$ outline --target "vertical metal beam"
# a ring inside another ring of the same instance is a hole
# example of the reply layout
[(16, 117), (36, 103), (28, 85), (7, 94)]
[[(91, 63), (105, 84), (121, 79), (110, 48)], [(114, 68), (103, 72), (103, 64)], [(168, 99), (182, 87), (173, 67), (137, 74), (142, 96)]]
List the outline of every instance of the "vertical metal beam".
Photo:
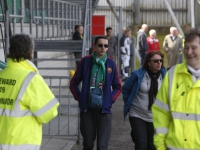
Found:
[[(37, 40), (39, 36), (38, 33), (39, 33), (38, 30), (38, 26), (40, 25), (38, 25), (40, 21), (38, 20), (40, 19), (36, 19), (36, 36)], [(36, 6), (35, 11), (36, 9), (36, 16), (40, 16), (38, 15), (39, 13), (38, 14), (39, 11), (39, 7), (38, 0), (36, 0), (35, 8)]]
[(70, 18), (69, 25), (69, 34), (70, 36), (72, 31), (73, 33), (72, 28), (72, 19), (71, 21), (72, 17), (72, 12), (71, 14), (72, 10), (72, 5), (69, 5), (69, 12), (68, 10), (69, 14), (69, 20)]
[(4, 11), (5, 9), (5, 21), (4, 25), (5, 31), (5, 61), (7, 61), (7, 58), (6, 57), (9, 51), (9, 25), (10, 27), (9, 22), (9, 13), (8, 9), (7, 0), (4, 0), (4, 4), (5, 8)]
[(44, 0), (42, 0), (42, 40), (44, 40), (44, 10), (45, 12), (44, 4)]
[[(58, 38), (60, 34), (59, 29), (59, 25), (60, 21), (58, 19), (57, 21), (57, 36)], [(57, 2), (57, 18), (60, 18), (59, 11), (59, 2)]]
[(90, 5), (89, 12), (90, 16), (89, 14), (88, 27), (87, 26), (88, 31), (88, 45), (89, 49), (92, 45), (91, 46), (92, 42), (92, 34), (91, 36), (92, 30), (91, 26), (92, 22), (92, 14), (93, 16), (92, 11), (92, 1), (90, 1)]
[(119, 27), (118, 32), (119, 30), (118, 39), (118, 59), (117, 63), (118, 67), (118, 70), (121, 71), (121, 56), (120, 43), (120, 39), (122, 36), (122, 19), (123, 21), (122, 14), (123, 10), (122, 7), (119, 7)]
[[(13, 17), (13, 33), (16, 33), (16, 17)], [(16, 15), (16, 0), (13, 0), (13, 14)]]
[[(52, 29), (52, 37), (55, 37), (54, 30), (54, 26), (55, 28), (54, 24), (55, 26), (55, 20), (53, 20)], [(51, 2), (53, 3), (53, 18), (55, 18), (55, 1)]]
[(29, 22), (30, 26), (29, 30), (31, 35), (32, 35), (32, 29), (33, 25), (32, 27), (33, 19), (33, 14), (34, 16), (33, 9), (33, 4), (32, 0), (29, 0), (29, 6), (30, 18)]
[(64, 34), (63, 32), (64, 28), (64, 20), (63, 22), (64, 16), (64, 3), (61, 2), (61, 6), (62, 4), (61, 9), (61, 16), (62, 14), (61, 19), (62, 17), (61, 26), (61, 35), (63, 38)]
[(25, 13), (24, 9), (25, 11), (24, 0), (21, 0), (21, 16), (22, 14), (23, 18), (21, 18), (21, 33), (23, 33), (24, 25), (24, 21)]
[(75, 6), (73, 5), (71, 6), (72, 10), (71, 18), (72, 20), (72, 27), (71, 25), (72, 30), (71, 33), (75, 32), (74, 31), (74, 26), (76, 25), (74, 20), (75, 12)]
[[(47, 25), (47, 36), (49, 39), (50, 35), (50, 20), (48, 18)], [(50, 1), (48, 0), (47, 3), (47, 12), (49, 18), (50, 16)]]
[(194, 0), (190, 0), (191, 4), (191, 23), (192, 27), (195, 27), (195, 22), (194, 15), (195, 17), (194, 8)]
[(80, 19), (79, 24), (82, 24), (81, 19), (82, 21), (82, 16), (81, 7), (79, 5), (79, 11), (78, 9), (79, 13), (79, 19), (78, 17), (79, 21)]
[(166, 0), (164, 0), (168, 10), (171, 15), (171, 16), (173, 20), (181, 35), (184, 37), (184, 34), (181, 27), (180, 26), (175, 16), (173, 10), (172, 12), (171, 6), (170, 6), (168, 1)]
[(140, 25), (140, 21), (141, 23), (140, 18), (140, 0), (134, 0), (134, 4), (135, 16), (134, 21), (135, 19), (134, 23)]
[[(67, 11), (68, 5), (69, 4), (65, 4), (65, 18), (68, 18), (68, 12), (67, 14), (68, 9)], [(67, 29), (68, 31), (67, 24), (67, 20), (65, 20), (65, 36), (67, 36)]]

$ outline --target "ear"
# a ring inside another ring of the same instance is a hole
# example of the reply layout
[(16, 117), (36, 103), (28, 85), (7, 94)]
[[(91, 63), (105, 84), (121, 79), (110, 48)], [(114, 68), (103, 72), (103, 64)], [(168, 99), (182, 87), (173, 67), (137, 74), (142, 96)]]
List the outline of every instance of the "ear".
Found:
[(32, 51), (31, 49), (30, 54), (31, 59), (33, 59), (34, 53), (33, 49)]
[(150, 67), (150, 62), (148, 62), (148, 66)]

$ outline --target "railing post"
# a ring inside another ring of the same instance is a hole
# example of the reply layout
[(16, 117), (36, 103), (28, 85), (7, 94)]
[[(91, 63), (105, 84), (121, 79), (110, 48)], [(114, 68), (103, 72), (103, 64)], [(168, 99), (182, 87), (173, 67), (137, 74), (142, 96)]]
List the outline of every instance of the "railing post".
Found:
[(118, 67), (118, 71), (121, 72), (121, 54), (120, 43), (120, 39), (122, 36), (122, 10), (123, 12), (122, 7), (119, 7), (119, 27), (118, 42), (118, 59), (117, 63)]
[[(48, 18), (47, 25), (47, 36), (49, 39), (50, 35), (50, 20)], [(50, 1), (47, 1), (47, 12), (49, 18), (50, 16)]]
[(44, 5), (44, 0), (42, 0), (42, 40), (44, 40), (44, 10), (45, 12)]
[(23, 17), (21, 19), (21, 33), (23, 33), (24, 29), (24, 23), (25, 11), (24, 0), (21, 0), (21, 14)]
[(9, 20), (9, 12), (7, 2), (8, 1), (4, 0), (5, 10), (5, 21), (4, 25), (5, 31), (5, 59), (7, 62), (7, 58), (6, 57), (8, 53), (9, 49), (9, 29), (10, 25)]
[(32, 35), (32, 29), (33, 17), (34, 13), (33, 15), (33, 4), (32, 0), (29, 0), (29, 8), (30, 18), (29, 22), (30, 26), (29, 30), (31, 35)]
[[(14, 17), (13, 20), (13, 33), (16, 33), (16, 17)], [(13, 0), (13, 14), (16, 15), (16, 0)]]

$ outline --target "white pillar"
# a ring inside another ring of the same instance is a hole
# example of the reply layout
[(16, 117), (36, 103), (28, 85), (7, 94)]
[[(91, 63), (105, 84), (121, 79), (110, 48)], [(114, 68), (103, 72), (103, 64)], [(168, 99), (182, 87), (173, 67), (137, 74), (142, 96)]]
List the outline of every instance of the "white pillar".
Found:
[(195, 16), (194, 11), (194, 0), (191, 0), (191, 27), (195, 27), (195, 23), (194, 14)]

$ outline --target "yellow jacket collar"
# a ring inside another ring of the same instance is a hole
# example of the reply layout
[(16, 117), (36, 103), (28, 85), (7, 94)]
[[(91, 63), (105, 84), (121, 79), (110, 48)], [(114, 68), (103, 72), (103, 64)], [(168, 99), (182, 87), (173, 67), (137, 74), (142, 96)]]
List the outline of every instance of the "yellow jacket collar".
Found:
[(37, 73), (39, 74), (39, 72), (35, 65), (29, 60), (23, 60), (19, 62), (13, 61), (12, 59), (8, 59), (7, 66), (8, 67), (13, 67), (24, 68)]

